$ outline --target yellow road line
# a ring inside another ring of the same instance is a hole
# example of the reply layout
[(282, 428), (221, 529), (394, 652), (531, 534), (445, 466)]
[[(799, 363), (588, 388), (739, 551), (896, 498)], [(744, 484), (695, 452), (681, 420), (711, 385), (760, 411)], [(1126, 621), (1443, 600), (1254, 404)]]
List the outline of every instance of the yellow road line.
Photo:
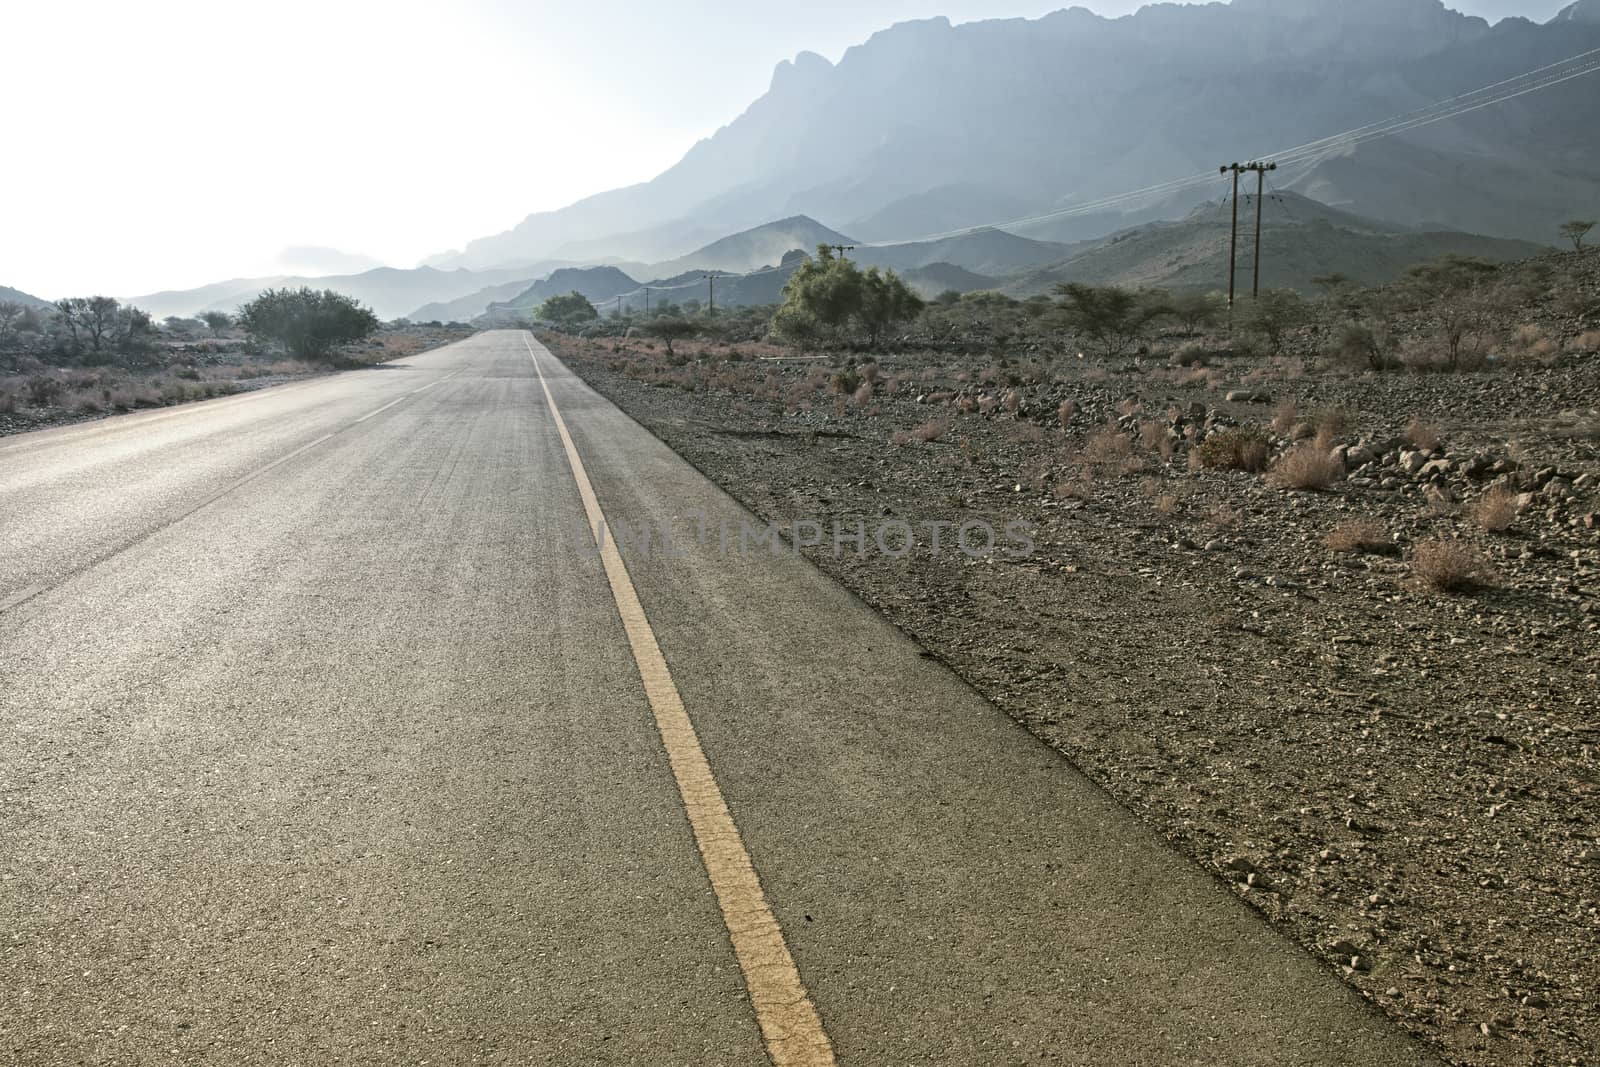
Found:
[[(604, 569), (694, 835), (729, 933), (769, 1056), (776, 1067), (829, 1067), (835, 1062), (831, 1044), (806, 990), (707, 760), (624, 563), (611, 537), (597, 537)], [(575, 479), (592, 531), (602, 530), (605, 519), (581, 459), (528, 338), (523, 334)]]

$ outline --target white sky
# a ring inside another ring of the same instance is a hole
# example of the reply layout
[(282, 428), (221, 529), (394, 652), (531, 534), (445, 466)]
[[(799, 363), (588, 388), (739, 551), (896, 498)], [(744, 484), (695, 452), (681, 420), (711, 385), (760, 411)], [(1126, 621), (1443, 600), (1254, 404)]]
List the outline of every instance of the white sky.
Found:
[[(987, 17), (1036, 16), (1065, 5), (1061, 0), (683, 0), (655, 5), (599, 0), (562, 4), (530, 0), (460, 0), (427, 4), (406, 0), (289, 0), (247, 5), (220, 0), (17, 0), (0, 19), (7, 45), (0, 86), (9, 121), (0, 173), (0, 282), (47, 298), (101, 292), (122, 296), (280, 270), (285, 246), (327, 246), (401, 267), (597, 191), (648, 179), (676, 161), (694, 141), (733, 119), (766, 88), (775, 63), (807, 49), (837, 60), (844, 49), (899, 20), (943, 14), (958, 22)], [(1493, 18), (1511, 14), (1548, 19), (1564, 0), (1461, 0), (1451, 6)], [(1135, 0), (1088, 0), (1086, 5), (1111, 16), (1136, 9)]]

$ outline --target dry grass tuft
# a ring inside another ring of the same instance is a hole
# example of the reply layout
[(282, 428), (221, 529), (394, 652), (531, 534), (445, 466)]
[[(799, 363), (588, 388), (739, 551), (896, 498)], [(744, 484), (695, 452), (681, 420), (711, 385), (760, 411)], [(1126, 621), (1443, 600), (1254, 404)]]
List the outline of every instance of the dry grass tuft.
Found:
[(1062, 400), (1058, 407), (1057, 416), (1060, 426), (1064, 429), (1068, 428), (1076, 411), (1076, 405), (1074, 401), (1070, 399)]
[(1280, 489), (1311, 490), (1324, 490), (1344, 477), (1344, 464), (1319, 441), (1297, 445), (1273, 463), (1267, 474), (1268, 484)]
[(1216, 432), (1207, 437), (1192, 453), (1195, 464), (1201, 467), (1256, 472), (1265, 468), (1270, 451), (1270, 444), (1264, 433), (1252, 427), (1236, 427)]
[(1483, 493), (1471, 507), (1470, 514), (1474, 522), (1485, 531), (1496, 533), (1504, 532), (1513, 524), (1519, 512), (1516, 492), (1509, 486), (1502, 483), (1493, 486)]
[(1342, 522), (1333, 527), (1324, 537), (1324, 544), (1332, 551), (1342, 553), (1381, 553), (1393, 549), (1393, 541), (1389, 534), (1381, 525), (1367, 519), (1356, 519)]
[(1427, 452), (1431, 452), (1438, 448), (1442, 439), (1436, 426), (1420, 417), (1412, 417), (1404, 432), (1404, 439), (1415, 448)]
[(1290, 398), (1280, 402), (1274, 409), (1270, 426), (1273, 432), (1286, 437), (1295, 428), (1298, 418), (1298, 403)]
[(920, 442), (927, 443), (938, 440), (948, 431), (948, 424), (940, 420), (935, 419), (921, 424), (911, 431), (911, 437)]
[(1132, 473), (1143, 467), (1133, 454), (1134, 447), (1132, 438), (1118, 429), (1115, 425), (1106, 425), (1088, 437), (1082, 450), (1082, 459), (1086, 465), (1106, 471), (1114, 471), (1120, 473)]
[(1579, 335), (1567, 343), (1568, 350), (1576, 353), (1593, 354), (1600, 354), (1600, 330), (1590, 330)]
[(1426, 587), (1441, 592), (1461, 592), (1478, 586), (1492, 584), (1493, 573), (1486, 559), (1475, 547), (1461, 540), (1436, 539), (1417, 544), (1413, 556), (1412, 571), (1415, 578)]

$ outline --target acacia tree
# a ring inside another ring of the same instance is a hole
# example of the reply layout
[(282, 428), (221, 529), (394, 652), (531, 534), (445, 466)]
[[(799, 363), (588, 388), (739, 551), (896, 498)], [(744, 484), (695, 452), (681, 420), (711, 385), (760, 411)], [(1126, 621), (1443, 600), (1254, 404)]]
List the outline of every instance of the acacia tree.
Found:
[(198, 318), (210, 329), (214, 337), (220, 337), (223, 331), (233, 324), (233, 317), (225, 312), (216, 310), (202, 312)]
[(238, 323), (257, 340), (278, 343), (300, 359), (323, 360), (335, 347), (366, 338), (381, 325), (375, 314), (352, 298), (332, 290), (317, 291), (304, 287), (297, 289), (268, 289), (239, 309)]
[(599, 314), (587, 297), (574, 290), (569, 293), (550, 297), (539, 308), (536, 313), (539, 318), (569, 328), (584, 322), (598, 320)]
[(666, 346), (666, 353), (670, 356), (674, 355), (674, 341), (687, 338), (696, 334), (700, 329), (693, 321), (680, 317), (665, 316), (654, 320), (645, 326), (646, 331), (653, 336), (664, 341)]
[(1588, 233), (1597, 225), (1597, 220), (1573, 220), (1562, 224), (1559, 229), (1562, 235), (1572, 242), (1575, 250), (1581, 251), (1583, 247), (1583, 242)]
[(1056, 286), (1056, 292), (1061, 297), (1060, 316), (1065, 325), (1081, 337), (1086, 338), (1106, 357), (1114, 357), (1127, 353), (1143, 335), (1157, 311), (1135, 292), (1113, 286), (1095, 286), (1078, 283), (1061, 283)]
[(868, 333), (868, 346), (876, 348), (881, 334), (895, 324), (915, 317), (924, 307), (923, 301), (892, 270), (881, 272), (875, 265), (861, 275), (861, 296), (857, 316)]
[(1267, 346), (1269, 355), (1279, 355), (1290, 331), (1301, 324), (1306, 318), (1305, 302), (1297, 291), (1290, 289), (1271, 289), (1243, 304), (1239, 320), (1242, 329), (1260, 338)]
[(914, 317), (922, 308), (922, 302), (893, 271), (873, 267), (864, 272), (851, 260), (835, 255), (831, 245), (819, 245), (815, 257), (807, 257), (784, 284), (784, 302), (773, 318), (773, 331), (791, 342), (803, 345), (826, 333), (837, 334), (853, 321), (867, 334), (869, 344), (875, 347), (884, 330), (901, 321)]

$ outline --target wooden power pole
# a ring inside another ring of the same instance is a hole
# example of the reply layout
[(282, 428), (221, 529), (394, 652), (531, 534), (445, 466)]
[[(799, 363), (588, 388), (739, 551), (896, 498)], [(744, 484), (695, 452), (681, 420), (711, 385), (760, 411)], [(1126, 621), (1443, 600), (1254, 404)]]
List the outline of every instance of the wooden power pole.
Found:
[(1230, 240), (1229, 292), (1228, 303), (1230, 312), (1235, 305), (1236, 287), (1236, 255), (1237, 245), (1239, 176), (1243, 173), (1254, 172), (1258, 177), (1257, 212), (1255, 242), (1255, 252), (1253, 296), (1259, 295), (1261, 223), (1261, 203), (1265, 172), (1278, 169), (1276, 163), (1253, 162), (1242, 164), (1236, 162), (1219, 168), (1219, 173), (1232, 173), (1232, 224)]
[(714, 293), (714, 284), (717, 276), (707, 273), (704, 278), (708, 281), (708, 314), (714, 315), (715, 308)]

